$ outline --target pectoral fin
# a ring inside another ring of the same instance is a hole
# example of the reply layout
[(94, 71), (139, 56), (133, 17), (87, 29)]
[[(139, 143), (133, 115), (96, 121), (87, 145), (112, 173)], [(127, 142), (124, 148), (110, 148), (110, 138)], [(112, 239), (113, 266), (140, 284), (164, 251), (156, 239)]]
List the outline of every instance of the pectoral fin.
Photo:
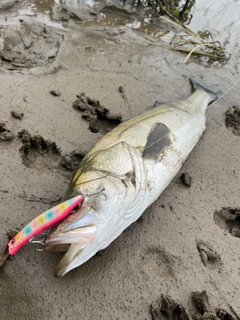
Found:
[(170, 145), (171, 145), (170, 132), (169, 128), (164, 124), (162, 123), (157, 123), (153, 129), (150, 133), (148, 137), (148, 139), (143, 152), (143, 157), (146, 158), (157, 160), (158, 159), (160, 154), (164, 152), (164, 149)]

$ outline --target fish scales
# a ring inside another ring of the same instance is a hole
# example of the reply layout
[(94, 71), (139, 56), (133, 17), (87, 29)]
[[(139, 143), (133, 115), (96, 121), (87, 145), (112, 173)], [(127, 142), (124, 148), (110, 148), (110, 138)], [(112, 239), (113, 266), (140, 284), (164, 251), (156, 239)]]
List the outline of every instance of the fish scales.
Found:
[[(61, 276), (70, 270), (80, 265), (86, 261), (98, 251), (109, 245), (128, 226), (139, 218), (146, 208), (154, 202), (168, 185), (179, 170), (187, 157), (198, 141), (205, 129), (205, 112), (209, 103), (218, 98), (218, 93), (212, 89), (203, 85), (199, 80), (193, 79), (194, 93), (186, 99), (175, 103), (162, 105), (137, 116), (119, 125), (97, 142), (84, 158), (77, 169), (65, 197), (70, 198), (79, 194), (83, 196), (84, 202), (89, 204), (89, 211), (84, 218), (98, 227), (92, 244), (81, 242), (77, 244), (72, 244), (65, 255), (56, 267), (54, 275)], [(71, 226), (67, 226), (67, 233), (78, 228), (81, 219), (76, 218)], [(46, 248), (51, 247), (51, 243), (57, 236), (58, 232), (50, 234), (46, 244)], [(66, 228), (63, 220), (59, 227), (63, 233)], [(59, 245), (63, 242), (58, 237)], [(81, 228), (79, 228), (79, 234), (81, 234)]]
[(138, 219), (144, 211), (148, 207), (156, 200), (178, 172), (187, 157), (198, 141), (205, 129), (206, 116), (205, 112), (210, 102), (219, 98), (219, 92), (205, 85), (195, 78), (190, 78), (195, 91), (186, 99), (175, 103), (162, 105), (137, 116), (119, 125), (97, 142), (83, 159), (76, 171), (66, 193), (65, 200), (73, 199), (83, 199), (78, 208), (52, 228), (45, 243), (44, 251), (67, 251), (55, 268), (55, 275), (59, 277), (82, 264), (92, 257), (96, 252), (105, 248), (115, 239), (132, 223)]

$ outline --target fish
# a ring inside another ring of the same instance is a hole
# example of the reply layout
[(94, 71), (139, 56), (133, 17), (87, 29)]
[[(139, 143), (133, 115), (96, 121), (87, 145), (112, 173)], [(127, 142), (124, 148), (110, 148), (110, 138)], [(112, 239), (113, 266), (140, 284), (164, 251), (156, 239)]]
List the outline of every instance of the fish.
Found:
[(49, 252), (61, 251), (66, 252), (55, 268), (54, 275), (60, 277), (83, 264), (99, 251), (104, 249), (108, 246), (131, 224), (138, 220), (142, 214), (160, 195), (164, 191), (175, 176), (190, 153), (202, 135), (206, 127), (206, 111), (210, 103), (217, 100), (221, 97), (221, 92), (205, 85), (197, 78), (189, 77), (194, 91), (188, 98), (174, 103), (166, 104), (156, 102), (154, 108), (127, 121), (120, 124), (107, 134), (94, 145), (80, 163), (75, 172), (66, 194), (63, 202), (41, 214), (10, 239), (6, 248), (0, 260), (0, 267), (4, 264), (9, 255), (13, 255), (26, 243), (36, 235), (51, 227), (44, 245), (44, 251)]
[(45, 244), (44, 250), (48, 252), (61, 251), (67, 251), (55, 268), (54, 273), (56, 277), (62, 277), (71, 270), (80, 266), (101, 250), (107, 247), (130, 225), (137, 220), (142, 214), (160, 195), (164, 191), (175, 176), (190, 153), (202, 135), (206, 127), (206, 110), (208, 105), (220, 97), (220, 91), (205, 85), (198, 79), (190, 76), (193, 92), (187, 99), (172, 103), (161, 105), (120, 124), (98, 141), (90, 150), (80, 163), (75, 172), (66, 194), (66, 200), (80, 195), (83, 199), (78, 210), (52, 227)]

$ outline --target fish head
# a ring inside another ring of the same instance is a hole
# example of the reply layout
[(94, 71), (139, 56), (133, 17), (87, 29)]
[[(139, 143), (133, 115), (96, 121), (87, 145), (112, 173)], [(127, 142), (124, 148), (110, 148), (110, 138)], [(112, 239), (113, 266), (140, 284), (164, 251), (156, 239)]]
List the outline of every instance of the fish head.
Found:
[(67, 251), (55, 268), (55, 276), (60, 277), (82, 264), (94, 255), (94, 254), (108, 246), (121, 232), (118, 228), (118, 220), (121, 220), (121, 212), (124, 211), (126, 195), (132, 187), (127, 185), (128, 181), (122, 181), (121, 177), (107, 173), (93, 170), (82, 173), (80, 177), (77, 181), (73, 181), (67, 193), (67, 200), (80, 194), (84, 199), (76, 210), (55, 226), (53, 226), (46, 241), (44, 250), (49, 252), (60, 251)]

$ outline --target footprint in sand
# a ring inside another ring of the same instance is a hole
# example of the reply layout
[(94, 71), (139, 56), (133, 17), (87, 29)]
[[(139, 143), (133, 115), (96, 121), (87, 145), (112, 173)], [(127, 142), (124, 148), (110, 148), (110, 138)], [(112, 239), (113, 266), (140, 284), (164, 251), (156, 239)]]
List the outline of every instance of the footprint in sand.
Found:
[(22, 145), (20, 149), (20, 155), (21, 153), (23, 163), (27, 168), (36, 169), (40, 171), (47, 171), (51, 169), (56, 168), (60, 170), (64, 170), (73, 171), (80, 162), (84, 156), (80, 151), (76, 150), (66, 155), (61, 155), (61, 148), (57, 147), (56, 143), (45, 139), (39, 135), (31, 135), (27, 130), (23, 130), (17, 134), (20, 139), (21, 139)]
[(225, 119), (225, 124), (226, 126), (234, 135), (239, 136), (240, 134), (240, 107), (238, 106), (233, 106), (233, 107), (227, 110), (225, 114), (226, 118)]
[(154, 277), (157, 276), (161, 278), (165, 278), (174, 277), (172, 257), (164, 250), (160, 248), (152, 247), (153, 248), (148, 248), (145, 253), (144, 258), (143, 269), (145, 272), (147, 274)]
[(10, 124), (6, 121), (2, 121), (4, 120), (0, 121), (0, 142), (5, 141), (10, 141), (12, 140), (14, 136), (12, 131), (10, 127)]
[(196, 244), (198, 250), (203, 264), (209, 269), (213, 269), (217, 268), (218, 270), (221, 268), (222, 264), (221, 259), (219, 254), (211, 248), (208, 244), (198, 241)]
[(240, 237), (240, 208), (237, 208), (225, 207), (218, 211), (215, 211), (214, 216), (215, 223), (222, 229), (226, 230), (228, 232), (233, 236), (238, 237)]
[(18, 137), (22, 140), (22, 147), (20, 148), (20, 152), (22, 159), (24, 165), (29, 168), (40, 169), (45, 169), (47, 170), (51, 168), (56, 165), (61, 156), (61, 150), (57, 147), (56, 143), (49, 140), (45, 140), (42, 136), (38, 135), (31, 135), (27, 130), (23, 130), (18, 133)]
[(178, 303), (174, 301), (174, 300), (167, 296), (162, 295), (160, 300), (150, 305), (150, 313), (152, 317), (152, 320), (191, 320), (191, 319), (187, 312), (185, 308)]
[(153, 320), (216, 320), (239, 320), (240, 318), (236, 313), (231, 306), (229, 306), (231, 310), (229, 312), (222, 308), (212, 306), (209, 301), (209, 299), (206, 290), (201, 292), (192, 292), (189, 297), (189, 309), (183, 306), (178, 302), (174, 301), (171, 297), (162, 295), (160, 299), (150, 305), (150, 313)]
[(12, 70), (28, 68), (43, 67), (48, 65), (55, 60), (62, 42), (64, 38), (62, 32), (52, 27), (49, 27), (40, 23), (27, 23), (19, 19), (20, 23), (14, 27), (11, 25), (4, 27), (4, 32), (0, 34), (1, 50), (1, 58), (0, 56), (1, 67), (8, 70)]

